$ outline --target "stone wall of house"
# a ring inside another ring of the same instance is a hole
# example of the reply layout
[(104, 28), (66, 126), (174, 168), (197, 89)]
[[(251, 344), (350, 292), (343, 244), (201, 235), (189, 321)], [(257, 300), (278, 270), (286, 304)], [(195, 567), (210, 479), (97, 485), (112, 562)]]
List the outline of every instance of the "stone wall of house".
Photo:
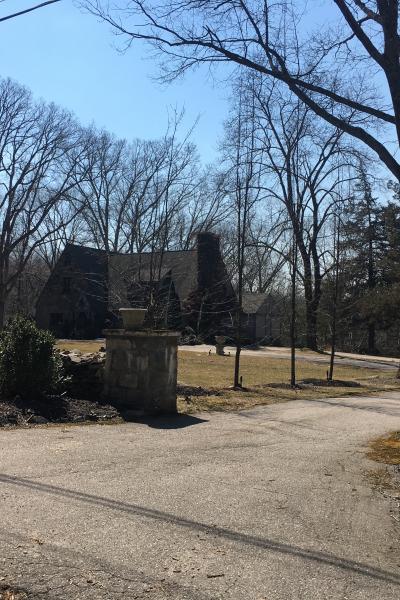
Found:
[(107, 255), (102, 251), (71, 245), (67, 245), (51, 274), (43, 289), (36, 306), (36, 320), (39, 327), (50, 330), (57, 338), (91, 339), (100, 336), (105, 324), (107, 312), (107, 286), (106, 282), (107, 264)]

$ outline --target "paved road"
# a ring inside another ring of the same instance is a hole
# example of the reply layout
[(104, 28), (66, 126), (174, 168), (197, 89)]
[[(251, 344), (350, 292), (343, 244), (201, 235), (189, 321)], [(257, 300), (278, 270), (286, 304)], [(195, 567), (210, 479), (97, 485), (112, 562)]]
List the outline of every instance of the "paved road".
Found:
[(55, 427), (26, 430), (0, 431), (0, 585), (10, 584), (28, 592), (28, 598), (75, 600), (155, 599), (232, 600), (397, 600), (400, 596), (400, 559), (398, 523), (391, 517), (389, 500), (372, 489), (364, 471), (377, 466), (365, 459), (364, 446), (369, 438), (400, 426), (400, 394), (389, 393), (380, 398), (352, 398), (317, 401), (296, 401), (236, 414), (217, 413), (177, 419), (110, 426)]
[[(337, 353), (336, 358), (336, 364), (367, 368), (383, 371), (392, 371), (397, 370), (399, 363), (399, 359), (388, 357), (382, 357), (345, 353)], [(263, 346), (256, 349), (242, 348), (242, 355), (261, 358), (271, 358), (290, 359), (290, 349), (285, 347), (279, 347)], [(303, 351), (298, 350), (296, 353), (297, 360), (315, 363), (329, 364), (330, 360), (329, 354), (318, 353), (307, 350)], [(206, 344), (201, 344), (193, 346), (180, 346), (179, 350), (188, 352), (215, 353), (215, 346)], [(225, 346), (225, 353), (235, 354), (235, 347), (231, 346)]]

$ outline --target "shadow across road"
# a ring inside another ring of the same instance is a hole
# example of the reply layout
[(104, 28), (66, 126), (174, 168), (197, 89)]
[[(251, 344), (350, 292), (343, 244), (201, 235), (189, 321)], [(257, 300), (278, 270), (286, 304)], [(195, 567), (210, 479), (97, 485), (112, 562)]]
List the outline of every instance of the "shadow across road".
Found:
[(25, 478), (15, 477), (0, 473), (0, 482), (12, 486), (27, 488), (40, 493), (53, 495), (111, 510), (129, 514), (147, 519), (164, 522), (179, 527), (220, 537), (241, 545), (250, 546), (271, 552), (292, 556), (319, 564), (353, 573), (363, 577), (379, 580), (400, 586), (400, 574), (393, 573), (370, 565), (348, 559), (328, 553), (283, 543), (272, 539), (251, 535), (226, 528), (210, 525), (159, 510), (119, 501), (66, 488), (43, 483)]
[(156, 416), (136, 416), (129, 413), (121, 413), (121, 414), (125, 421), (146, 424), (151, 428), (168, 430), (173, 429), (180, 429), (207, 422), (207, 420), (195, 416), (183, 414)]

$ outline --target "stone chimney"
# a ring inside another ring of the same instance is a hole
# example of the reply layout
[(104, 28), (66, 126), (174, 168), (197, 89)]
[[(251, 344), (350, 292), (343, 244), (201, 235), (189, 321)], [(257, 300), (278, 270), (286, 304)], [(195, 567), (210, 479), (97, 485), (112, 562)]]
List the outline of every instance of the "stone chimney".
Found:
[(210, 232), (202, 232), (197, 234), (197, 239), (198, 285), (198, 290), (203, 290), (208, 288), (212, 288), (215, 283), (221, 281), (221, 268), (222, 264), (220, 250), (220, 239), (218, 235)]

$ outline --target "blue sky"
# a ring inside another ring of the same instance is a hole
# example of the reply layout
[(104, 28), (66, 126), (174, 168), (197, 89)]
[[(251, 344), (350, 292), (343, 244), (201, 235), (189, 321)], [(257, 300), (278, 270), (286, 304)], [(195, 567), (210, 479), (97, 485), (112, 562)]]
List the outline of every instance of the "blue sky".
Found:
[[(199, 116), (199, 121), (192, 138), (196, 143), (204, 164), (216, 159), (218, 142), (223, 133), (223, 123), (228, 114), (228, 102), (229, 86), (226, 81), (213, 82), (205, 67), (187, 74), (181, 81), (163, 86), (153, 80), (159, 69), (156, 61), (149, 56), (149, 48), (140, 42), (136, 42), (123, 54), (117, 51), (119, 41), (108, 26), (78, 9), (73, 0), (63, 0), (58, 3), (0, 24), (0, 76), (13, 78), (29, 87), (36, 97), (51, 101), (74, 112), (83, 125), (92, 123), (128, 140), (137, 137), (147, 139), (157, 138), (165, 132), (168, 121), (168, 111), (185, 109), (184, 130), (190, 128)], [(307, 26), (314, 28), (335, 16), (334, 3), (323, 0), (310, 0), (306, 20)], [(40, 0), (0, 0), (0, 16), (32, 6)], [(228, 69), (219, 65), (218, 73), (227, 77)]]
[[(227, 86), (212, 83), (205, 72), (199, 71), (188, 75), (181, 81), (165, 86), (151, 80), (150, 76), (157, 74), (157, 63), (149, 59), (145, 47), (138, 43), (123, 55), (116, 50), (117, 41), (108, 27), (91, 16), (80, 12), (70, 0), (65, 0), (40, 10), (0, 24), (0, 36), (1, 76), (10, 77), (29, 87), (36, 96), (60, 105), (74, 112), (83, 124), (93, 123), (125, 138), (155, 138), (163, 134), (167, 125), (169, 108), (185, 109), (184, 127), (189, 128), (199, 115), (200, 119), (194, 134), (203, 162), (212, 161), (216, 157), (218, 139), (222, 134), (222, 123), (227, 114)], [(6, 0), (0, 3), (0, 16), (34, 5), (35, 0)]]

